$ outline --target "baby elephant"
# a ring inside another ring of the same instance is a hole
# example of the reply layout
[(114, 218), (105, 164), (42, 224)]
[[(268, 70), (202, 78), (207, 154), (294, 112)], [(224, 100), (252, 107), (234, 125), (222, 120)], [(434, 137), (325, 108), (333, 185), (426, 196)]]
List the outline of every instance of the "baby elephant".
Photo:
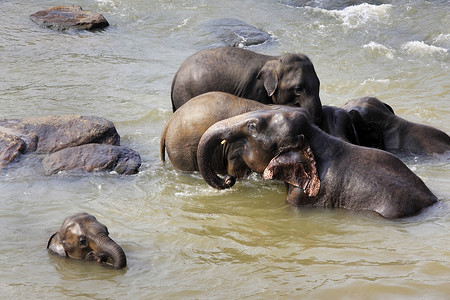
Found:
[(385, 151), (350, 144), (325, 133), (310, 120), (308, 114), (304, 109), (285, 106), (274, 106), (268, 109), (256, 110), (217, 122), (204, 133), (198, 145), (197, 159), (200, 172), (207, 183), (216, 188), (223, 189), (231, 187), (235, 182), (228, 173), (224, 180), (218, 176), (211, 164), (213, 151), (218, 145), (225, 144), (239, 152), (241, 158), (252, 171), (262, 174), (265, 179), (283, 180), (288, 188), (287, 201), (296, 206), (334, 207), (355, 210), (374, 211), (387, 218), (411, 217), (437, 201), (436, 197), (416, 175), (397, 157)]
[(53, 234), (49, 240), (47, 247), (49, 250), (62, 256), (79, 259), (96, 260), (98, 263), (110, 265), (118, 269), (126, 267), (126, 257), (124, 252), (121, 247), (117, 244), (108, 236), (109, 234), (107, 227), (101, 223), (92, 215), (85, 213), (80, 213), (65, 219), (59, 231)]

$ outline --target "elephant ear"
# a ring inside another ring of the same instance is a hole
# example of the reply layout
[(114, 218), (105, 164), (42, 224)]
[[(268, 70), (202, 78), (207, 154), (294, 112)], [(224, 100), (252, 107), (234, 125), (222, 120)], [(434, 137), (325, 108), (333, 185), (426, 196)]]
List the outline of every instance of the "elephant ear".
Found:
[(394, 116), (395, 114), (395, 113), (392, 107), (389, 105), (383, 102), (383, 103), (387, 110), (388, 109)]
[(309, 145), (304, 145), (306, 146), (299, 150), (291, 150), (282, 152), (273, 158), (263, 172), (263, 179), (273, 179), (282, 180), (291, 185), (301, 188), (306, 195), (310, 197), (317, 196), (320, 188), (320, 180), (317, 171), (313, 153)]
[(47, 249), (61, 256), (68, 256), (59, 237), (59, 232), (55, 232), (50, 238), (47, 245)]
[(276, 70), (278, 65), (279, 65), (279, 61), (277, 60), (270, 60), (266, 62), (266, 63), (260, 71), (257, 76), (257, 80), (258, 79), (262, 80), (265, 88), (269, 97), (271, 97), (275, 92), (278, 86), (278, 75)]

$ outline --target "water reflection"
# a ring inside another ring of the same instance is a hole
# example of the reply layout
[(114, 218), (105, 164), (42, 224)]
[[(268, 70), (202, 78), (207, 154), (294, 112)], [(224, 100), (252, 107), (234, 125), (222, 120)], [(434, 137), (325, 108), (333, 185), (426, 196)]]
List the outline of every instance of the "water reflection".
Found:
[(49, 252), (49, 260), (51, 265), (54, 266), (55, 271), (59, 274), (59, 278), (62, 280), (74, 281), (97, 280), (109, 280), (118, 277), (122, 277), (127, 271), (125, 267), (123, 270), (117, 270), (110, 267), (106, 265), (101, 265), (94, 261), (80, 260), (63, 257)]

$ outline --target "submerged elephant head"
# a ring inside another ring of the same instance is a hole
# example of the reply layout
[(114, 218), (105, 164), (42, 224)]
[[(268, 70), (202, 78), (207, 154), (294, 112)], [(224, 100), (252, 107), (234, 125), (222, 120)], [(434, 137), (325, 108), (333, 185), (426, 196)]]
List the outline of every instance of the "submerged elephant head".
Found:
[(348, 112), (353, 123), (359, 140), (361, 145), (369, 147), (383, 149), (385, 151), (386, 147), (383, 135), (385, 131), (391, 130), (392, 125), (391, 124), (393, 119), (397, 119), (393, 110), (392, 107), (374, 97), (366, 97), (362, 98), (356, 99), (347, 102), (342, 108)]
[(313, 154), (304, 136), (301, 132), (302, 128), (309, 120), (304, 109), (285, 106), (275, 106), (270, 109), (257, 110), (217, 122), (204, 133), (199, 143), (197, 158), (200, 172), (207, 183), (216, 188), (223, 189), (231, 187), (235, 181), (232, 175), (228, 175), (223, 179), (219, 177), (213, 169), (211, 164), (213, 150), (221, 143), (225, 143), (239, 146), (241, 158), (252, 171), (262, 174), (265, 179), (275, 179), (282, 180), (288, 184), (301, 188), (309, 196), (316, 196), (319, 190), (320, 183)]
[(312, 63), (307, 56), (300, 54), (287, 54), (270, 60), (269, 59), (260, 71), (257, 78), (263, 81), (264, 87), (268, 94), (274, 104), (279, 104), (302, 107), (308, 111), (314, 123), (320, 123), (322, 107), (319, 95), (320, 82)]
[(396, 115), (392, 107), (385, 103), (374, 97), (365, 97), (347, 102), (342, 108), (348, 111), (350, 117), (355, 127), (361, 145), (371, 147), (382, 149), (396, 154), (400, 153), (404, 154), (425, 155), (441, 154), (450, 151), (450, 136), (446, 133), (434, 127), (408, 121)]
[(99, 263), (112, 265), (115, 268), (119, 269), (126, 266), (126, 257), (121, 247), (108, 237), (109, 233), (107, 227), (101, 223), (97, 221), (95, 217), (86, 213), (80, 213), (65, 219), (59, 231), (52, 235), (48, 242), (47, 248), (51, 251), (63, 256), (79, 259), (95, 260)]

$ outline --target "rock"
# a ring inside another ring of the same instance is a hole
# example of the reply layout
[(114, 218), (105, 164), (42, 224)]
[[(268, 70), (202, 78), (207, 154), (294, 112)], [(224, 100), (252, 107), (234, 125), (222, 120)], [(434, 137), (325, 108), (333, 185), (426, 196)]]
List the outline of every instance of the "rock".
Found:
[(110, 121), (100, 117), (92, 116), (68, 115), (60, 115), (56, 116), (48, 116), (20, 119), (0, 119), (0, 131), (7, 132), (20, 138), (25, 142), (27, 151), (52, 152), (66, 148), (91, 143), (100, 143), (116, 145), (120, 145), (120, 137), (116, 130), (114, 124)]
[(64, 115), (59, 116), (48, 116), (32, 118), (18, 119), (0, 119), (0, 170), (13, 161), (17, 160), (22, 154), (36, 151), (46, 153), (51, 153), (66, 148), (91, 143), (96, 143), (116, 145), (120, 145), (120, 137), (113, 123), (103, 118), (94, 116)]
[(63, 170), (81, 170), (89, 172), (98, 171), (115, 171), (120, 174), (136, 174), (141, 164), (141, 159), (138, 153), (128, 147), (120, 146), (120, 137), (113, 123), (103, 118), (94, 116), (65, 115), (18, 119), (0, 119), (0, 170), (23, 154), (34, 152), (49, 154), (41, 161), (47, 176)]
[(110, 25), (103, 15), (84, 10), (79, 6), (56, 6), (35, 13), (30, 15), (31, 20), (43, 27), (60, 30), (74, 29), (85, 30), (90, 30), (103, 28)]
[(220, 19), (211, 21), (206, 23), (206, 27), (211, 29), (209, 30), (223, 41), (226, 45), (236, 47), (246, 47), (254, 45), (258, 45), (272, 40), (271, 36), (267, 33), (251, 25), (245, 23), (236, 19), (229, 18)]
[(24, 141), (16, 135), (12, 134), (8, 134), (7, 132), (2, 131), (2, 128), (0, 128), (0, 170), (8, 164), (13, 161), (26, 151), (26, 145)]
[(127, 175), (137, 173), (141, 163), (141, 159), (138, 153), (127, 147), (102, 144), (88, 144), (64, 149), (51, 154), (44, 158), (42, 162), (46, 174), (51, 175), (63, 170), (81, 170), (89, 172), (98, 171), (115, 171), (119, 174), (123, 174)]

